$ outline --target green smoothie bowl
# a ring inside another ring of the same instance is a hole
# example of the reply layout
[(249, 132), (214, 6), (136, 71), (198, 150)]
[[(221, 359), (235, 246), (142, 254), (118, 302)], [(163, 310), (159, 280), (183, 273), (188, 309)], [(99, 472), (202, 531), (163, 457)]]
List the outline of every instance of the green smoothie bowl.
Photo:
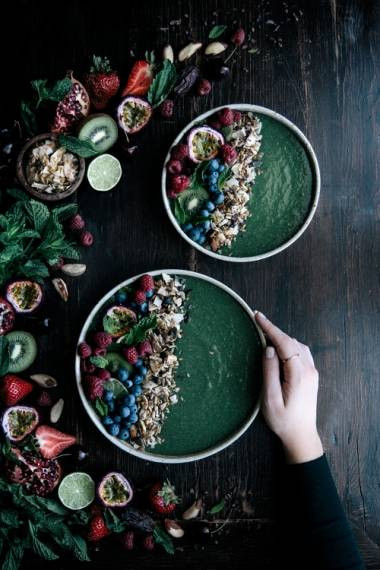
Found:
[(235, 292), (220, 282), (207, 276), (186, 270), (162, 270), (136, 276), (117, 285), (98, 302), (86, 320), (79, 338), (75, 367), (78, 390), (84, 406), (94, 424), (113, 444), (139, 458), (162, 463), (180, 463), (198, 460), (216, 453), (236, 441), (248, 428), (258, 414), (262, 379), (261, 357), (265, 339), (255, 322), (253, 312)]
[(166, 157), (162, 174), (162, 194), (166, 212), (179, 234), (195, 248), (212, 257), (226, 261), (243, 262), (257, 261), (276, 254), (288, 247), (298, 239), (310, 224), (318, 204), (320, 189), (320, 174), (317, 158), (310, 143), (302, 132), (290, 121), (281, 115), (267, 108), (248, 104), (232, 104), (227, 107), (215, 108), (199, 116), (185, 127), (175, 139)]

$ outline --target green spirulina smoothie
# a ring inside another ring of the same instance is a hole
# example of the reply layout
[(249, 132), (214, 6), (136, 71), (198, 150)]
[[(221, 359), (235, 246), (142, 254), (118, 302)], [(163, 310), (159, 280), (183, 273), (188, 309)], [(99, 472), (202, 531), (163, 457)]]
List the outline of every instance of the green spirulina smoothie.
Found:
[(246, 223), (246, 232), (240, 233), (230, 248), (222, 248), (218, 253), (240, 257), (247, 257), (262, 254), (277, 248), (292, 238), (303, 225), (312, 205), (314, 194), (313, 174), (308, 153), (296, 135), (287, 127), (275, 119), (255, 112), (262, 122), (262, 139), (261, 150), (263, 158), (260, 174), (256, 177), (249, 206), (251, 216)]
[(222, 442), (240, 428), (252, 413), (258, 400), (261, 384), (261, 357), (262, 347), (259, 335), (250, 317), (238, 302), (226, 292), (214, 285), (201, 279), (186, 277), (187, 287), (191, 290), (189, 295), (190, 315), (189, 321), (183, 324), (183, 337), (177, 342), (177, 354), (181, 361), (176, 375), (179, 401), (172, 406), (163, 426), (162, 435), (165, 441), (153, 449), (147, 448), (148, 452), (169, 455), (180, 455), (197, 453)]

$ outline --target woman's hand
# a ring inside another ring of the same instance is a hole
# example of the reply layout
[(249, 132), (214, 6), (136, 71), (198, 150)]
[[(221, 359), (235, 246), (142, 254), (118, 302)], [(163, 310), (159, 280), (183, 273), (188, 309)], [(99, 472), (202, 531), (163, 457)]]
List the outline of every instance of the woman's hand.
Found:
[[(264, 377), (262, 401), (262, 411), (268, 425), (279, 437), (283, 444), (288, 463), (301, 463), (318, 458), (323, 454), (322, 444), (317, 431), (316, 420), (318, 384), (318, 373), (315, 367), (312, 355), (308, 347), (287, 335), (274, 325), (261, 313), (256, 313), (255, 317), (257, 323), (265, 334), (271, 346), (267, 346), (263, 358), (263, 373)], [(282, 368), (282, 381), (279, 377)]]

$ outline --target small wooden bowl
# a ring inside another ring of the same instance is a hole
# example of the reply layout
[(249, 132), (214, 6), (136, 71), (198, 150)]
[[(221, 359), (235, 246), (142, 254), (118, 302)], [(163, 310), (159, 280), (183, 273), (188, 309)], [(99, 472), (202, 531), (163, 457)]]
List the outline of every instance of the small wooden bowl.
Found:
[(49, 140), (56, 140), (59, 136), (51, 133), (45, 133), (33, 137), (24, 145), (19, 154), (17, 159), (16, 170), (18, 179), (27, 192), (40, 200), (50, 202), (61, 200), (71, 195), (78, 189), (82, 182), (85, 174), (85, 169), (86, 167), (84, 158), (78, 156), (79, 164), (79, 169), (77, 177), (74, 183), (67, 189), (61, 192), (54, 194), (43, 193), (34, 188), (28, 183), (25, 173), (25, 160), (32, 148), (42, 141)]

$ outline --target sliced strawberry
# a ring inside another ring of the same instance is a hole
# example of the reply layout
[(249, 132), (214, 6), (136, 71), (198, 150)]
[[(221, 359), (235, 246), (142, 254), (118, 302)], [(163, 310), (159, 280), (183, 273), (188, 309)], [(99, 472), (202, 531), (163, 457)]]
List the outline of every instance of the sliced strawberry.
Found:
[(101, 514), (97, 514), (90, 520), (88, 536), (87, 537), (88, 541), (95, 542), (101, 539), (110, 534), (110, 530), (106, 526), (103, 516)]
[(127, 95), (145, 95), (147, 92), (152, 82), (153, 78), (152, 65), (148, 61), (140, 60), (135, 62), (129, 75), (127, 83), (125, 87), (122, 92), (121, 96), (123, 97)]
[(2, 399), (5, 405), (12, 406), (16, 404), (21, 400), (27, 396), (33, 389), (33, 385), (29, 382), (11, 374), (6, 374), (1, 380), (1, 385), (0, 390)]
[(76, 443), (76, 439), (74, 436), (61, 432), (58, 430), (49, 426), (41, 425), (36, 430), (35, 434), (41, 455), (46, 458), (49, 459), (56, 457), (65, 449)]

